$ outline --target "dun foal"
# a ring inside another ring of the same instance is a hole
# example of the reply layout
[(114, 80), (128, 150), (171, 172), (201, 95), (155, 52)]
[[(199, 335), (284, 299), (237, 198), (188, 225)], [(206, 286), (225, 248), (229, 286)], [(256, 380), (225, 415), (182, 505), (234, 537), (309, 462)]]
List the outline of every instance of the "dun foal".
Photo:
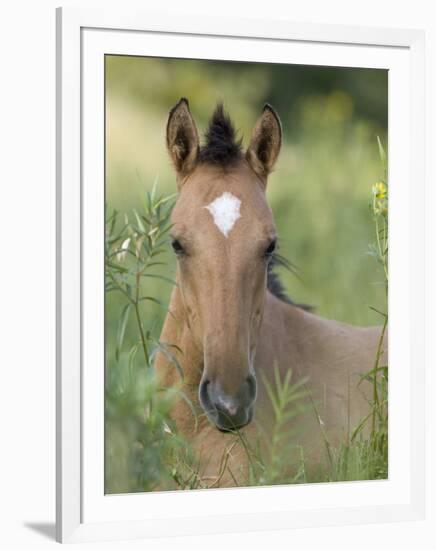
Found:
[[(357, 387), (362, 375), (373, 368), (380, 335), (380, 328), (359, 328), (319, 317), (294, 304), (286, 298), (271, 270), (277, 239), (272, 213), (265, 196), (268, 176), (275, 165), (281, 146), (281, 126), (278, 116), (267, 104), (254, 127), (248, 149), (243, 153), (231, 122), (220, 105), (213, 113), (202, 147), (187, 99), (181, 99), (170, 112), (167, 127), (167, 147), (175, 169), (179, 194), (172, 216), (172, 246), (177, 257), (177, 286), (173, 289), (170, 306), (171, 313), (165, 320), (161, 340), (175, 345), (182, 351), (176, 355), (184, 371), (183, 391), (201, 413), (197, 419), (183, 398), (174, 405), (173, 417), (179, 429), (192, 443), (199, 459), (201, 477), (213, 486), (232, 486), (247, 483), (247, 455), (244, 445), (234, 445), (236, 429), (250, 445), (259, 440), (267, 445), (275, 414), (266, 388), (268, 381), (273, 384), (276, 368), (282, 377), (291, 369), (293, 382), (305, 381), (311, 412), (294, 419), (295, 443), (303, 446), (305, 454), (314, 465), (325, 460), (324, 438), (337, 445), (368, 412), (368, 383), (364, 382)], [(180, 386), (180, 377), (173, 365), (161, 353), (157, 360), (157, 371), (166, 386)], [(226, 472), (219, 471), (227, 449)]]

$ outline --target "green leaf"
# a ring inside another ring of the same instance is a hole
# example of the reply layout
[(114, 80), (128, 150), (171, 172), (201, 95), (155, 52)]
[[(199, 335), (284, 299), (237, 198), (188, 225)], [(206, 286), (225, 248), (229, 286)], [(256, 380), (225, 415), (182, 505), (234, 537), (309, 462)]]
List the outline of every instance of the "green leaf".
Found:
[(175, 280), (161, 275), (144, 273), (140, 276), (144, 277), (160, 279), (173, 285), (177, 286), (177, 284)]
[(145, 215), (141, 215), (142, 220), (145, 221), (145, 222), (147, 225), (151, 225), (152, 223), (149, 218), (148, 219)]
[(150, 268), (156, 266), (163, 265), (167, 265), (166, 262), (152, 262), (146, 265), (148, 266), (146, 267)]
[(156, 208), (166, 203), (174, 198), (178, 197), (178, 193), (175, 193), (168, 196), (164, 197), (163, 197), (156, 202), (155, 206)]
[(172, 228), (172, 224), (171, 224), (166, 227), (160, 230), (160, 231), (159, 235), (160, 239), (156, 244), (157, 247), (162, 246), (162, 244), (164, 244), (168, 243), (168, 242), (167, 238), (163, 239), (161, 238)]
[(155, 303), (161, 307), (170, 315), (175, 319), (175, 317), (174, 315), (167, 306), (167, 305), (160, 300), (156, 298), (150, 296), (140, 297), (139, 301), (150, 301), (154, 303)]
[(158, 349), (168, 360), (168, 361), (174, 365), (179, 373), (182, 380), (183, 382), (184, 378), (184, 375), (183, 370), (179, 362), (175, 356), (168, 350), (166, 345), (158, 340), (154, 340), (155, 343)]
[(152, 258), (160, 254), (163, 254), (168, 252), (168, 250), (160, 248), (161, 249), (156, 248), (148, 255)]
[(127, 324), (132, 304), (128, 302), (124, 307), (121, 313), (118, 323), (117, 339), (116, 344), (115, 356), (117, 361), (119, 360), (120, 353), (124, 339)]
[(183, 355), (183, 351), (178, 345), (166, 342), (162, 342), (161, 340), (161, 344), (164, 345), (169, 348), (173, 348), (177, 350), (179, 353)]
[(141, 219), (141, 218), (136, 210), (137, 209), (133, 209), (133, 212), (135, 216), (138, 226), (139, 230), (143, 233), (146, 233), (146, 230)]
[(139, 344), (136, 344), (130, 349), (129, 354), (128, 362), (129, 370), (132, 371), (134, 364), (134, 360), (137, 352), (139, 348)]
[(122, 266), (121, 266), (110, 261), (107, 261), (106, 263), (108, 267), (109, 267), (115, 270), (116, 271), (123, 273), (127, 273), (130, 271)]
[(152, 189), (150, 195), (150, 201), (152, 206), (155, 200), (156, 193), (158, 182), (159, 177), (157, 174), (153, 183)]
[(136, 257), (135, 253), (128, 248), (118, 248), (114, 250), (107, 256), (108, 259), (113, 258), (113, 257), (118, 255), (119, 254), (129, 254), (136, 258)]
[(128, 229), (128, 225), (124, 225), (122, 229), (120, 230), (116, 236), (111, 236), (111, 237), (107, 239), (107, 243), (111, 245), (115, 243), (117, 241), (122, 239), (123, 241), (125, 237), (124, 232)]
[(386, 154), (380, 139), (378, 135), (377, 138), (377, 140), (379, 153), (380, 159), (384, 170), (386, 170), (387, 165), (387, 161)]

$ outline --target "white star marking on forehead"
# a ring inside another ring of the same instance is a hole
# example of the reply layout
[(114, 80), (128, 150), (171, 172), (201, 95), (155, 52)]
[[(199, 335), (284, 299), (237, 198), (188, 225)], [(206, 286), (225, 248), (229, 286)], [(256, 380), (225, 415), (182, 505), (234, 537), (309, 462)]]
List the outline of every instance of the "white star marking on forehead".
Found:
[(221, 196), (217, 198), (207, 206), (204, 207), (212, 214), (214, 222), (223, 235), (227, 237), (237, 220), (241, 217), (240, 210), (241, 201), (239, 199), (229, 192), (224, 192)]

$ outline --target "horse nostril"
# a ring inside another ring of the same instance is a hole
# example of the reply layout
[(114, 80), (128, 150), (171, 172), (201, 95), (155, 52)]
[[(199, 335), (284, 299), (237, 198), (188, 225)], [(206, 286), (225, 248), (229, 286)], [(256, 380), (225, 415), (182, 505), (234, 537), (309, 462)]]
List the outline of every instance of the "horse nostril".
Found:
[(199, 396), (200, 402), (203, 407), (203, 408), (208, 409), (210, 408), (210, 399), (208, 389), (210, 382), (208, 379), (205, 379), (200, 382), (199, 391)]
[(254, 375), (250, 374), (247, 378), (246, 381), (248, 386), (249, 392), (249, 394), (252, 400), (256, 399), (257, 391), (257, 383), (256, 379)]

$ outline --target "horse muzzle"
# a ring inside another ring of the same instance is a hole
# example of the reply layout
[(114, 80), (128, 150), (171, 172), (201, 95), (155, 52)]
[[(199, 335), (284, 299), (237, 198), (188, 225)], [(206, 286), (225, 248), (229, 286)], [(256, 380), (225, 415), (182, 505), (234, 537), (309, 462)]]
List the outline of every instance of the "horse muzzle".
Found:
[(250, 423), (254, 414), (254, 407), (257, 391), (257, 383), (254, 375), (250, 374), (235, 392), (231, 395), (223, 391), (218, 381), (212, 381), (204, 376), (200, 384), (199, 393), (199, 397), (200, 403), (210, 421), (221, 431), (226, 432), (234, 431), (243, 427)]

